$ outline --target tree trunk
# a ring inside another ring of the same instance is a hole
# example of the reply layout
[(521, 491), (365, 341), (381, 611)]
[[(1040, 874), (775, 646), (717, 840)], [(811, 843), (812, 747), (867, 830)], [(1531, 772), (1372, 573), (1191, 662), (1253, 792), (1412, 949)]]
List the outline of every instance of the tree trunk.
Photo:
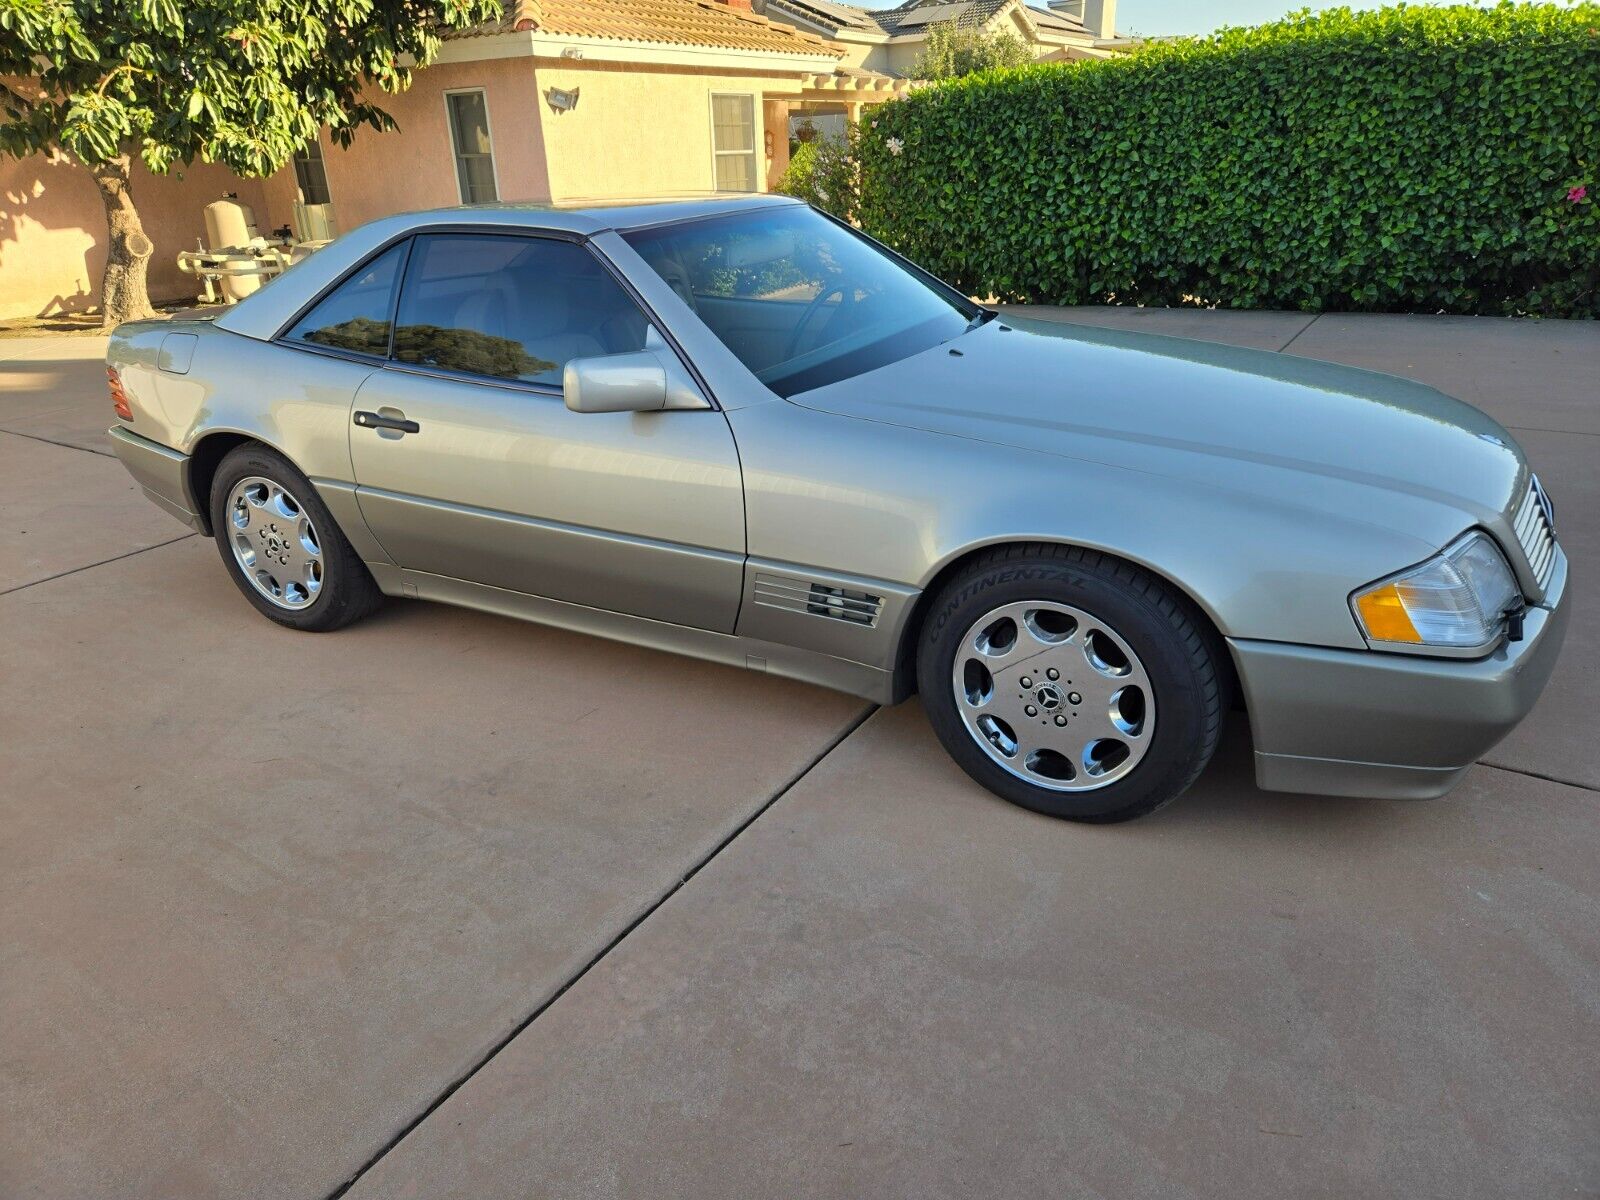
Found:
[(154, 246), (144, 231), (129, 189), (131, 158), (125, 154), (107, 161), (89, 164), (105, 209), (108, 234), (106, 262), (102, 280), (102, 328), (108, 331), (123, 322), (156, 315), (149, 300), (147, 285), (147, 266)]

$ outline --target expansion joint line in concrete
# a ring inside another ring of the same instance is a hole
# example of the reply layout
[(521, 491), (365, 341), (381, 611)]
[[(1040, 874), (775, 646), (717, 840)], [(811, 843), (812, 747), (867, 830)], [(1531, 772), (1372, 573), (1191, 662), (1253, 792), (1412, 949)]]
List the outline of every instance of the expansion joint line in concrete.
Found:
[(1285, 353), (1294, 342), (1315, 324), (1318, 322), (1323, 314), (1319, 313), (1314, 316), (1282, 346), (1278, 349), (1277, 353)]
[(0, 592), (0, 596), (6, 596), (56, 580), (64, 578), (157, 549), (172, 545), (195, 536), (192, 532), (172, 539), (134, 550), (103, 560), (78, 567), (10, 588)]
[(1600, 787), (1575, 780), (1563, 778), (1539, 772), (1487, 762), (1479, 762), (1479, 766), (1494, 770), (1501, 771), (1592, 792), (1600, 792)]
[(46, 444), (108, 458), (115, 458), (114, 453), (108, 450), (103, 451), (9, 428), (0, 427), (0, 434), (22, 438)]
[(754, 811), (619, 932), (581, 968), (517, 1024), (459, 1077), (452, 1082), (328, 1196), (328, 1200), (339, 1200), (365, 1175), (509, 1045), (702, 870), (767, 812), (878, 710), (876, 705), (866, 708)]

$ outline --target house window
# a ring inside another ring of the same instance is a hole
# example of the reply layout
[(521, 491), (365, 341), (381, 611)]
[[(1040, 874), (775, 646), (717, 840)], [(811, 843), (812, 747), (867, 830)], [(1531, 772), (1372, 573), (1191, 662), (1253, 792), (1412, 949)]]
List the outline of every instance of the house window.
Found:
[(445, 93), (461, 201), (466, 204), (493, 202), (498, 199), (498, 193), (486, 99), (482, 90)]
[(718, 192), (753, 192), (757, 190), (757, 170), (753, 95), (713, 94), (711, 98), (712, 110), (715, 187)]
[(329, 190), (322, 151), (319, 141), (313, 140), (301, 147), (292, 158), (301, 201), (308, 205), (322, 205), (330, 202)]

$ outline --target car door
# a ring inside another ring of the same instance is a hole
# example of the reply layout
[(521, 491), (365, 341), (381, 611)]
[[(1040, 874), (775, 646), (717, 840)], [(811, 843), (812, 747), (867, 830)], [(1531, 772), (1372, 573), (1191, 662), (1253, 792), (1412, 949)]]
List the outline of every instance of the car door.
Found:
[(558, 236), (440, 232), (415, 236), (400, 289), (390, 359), (363, 382), (351, 408), (350, 446), (360, 508), (372, 533), (401, 568), (688, 626), (731, 633), (737, 615), (745, 549), (741, 475), (733, 439), (723, 413), (710, 408), (642, 413), (574, 413), (562, 403), (561, 370), (569, 359), (644, 349), (649, 327), (646, 317), (589, 246)]

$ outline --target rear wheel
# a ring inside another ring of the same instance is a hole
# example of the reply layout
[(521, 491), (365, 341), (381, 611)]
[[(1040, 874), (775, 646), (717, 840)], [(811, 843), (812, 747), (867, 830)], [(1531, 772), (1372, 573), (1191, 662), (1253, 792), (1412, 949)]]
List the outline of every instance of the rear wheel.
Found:
[(1007, 548), (983, 555), (950, 581), (933, 601), (918, 652), (919, 688), (932, 725), (945, 747), (968, 774), (1004, 799), (1049, 815), (1086, 822), (1115, 822), (1139, 817), (1170, 801), (1191, 785), (1214, 753), (1220, 731), (1224, 697), (1215, 637), (1188, 603), (1151, 575), (1123, 561), (1073, 548), (1037, 545)]
[(239, 589), (262, 614), (282, 625), (311, 632), (338, 629), (370, 613), (382, 600), (381, 592), (306, 477), (279, 453), (258, 444), (246, 444), (230, 452), (219, 465), (211, 486), (210, 509), (214, 536), (224, 562)]

